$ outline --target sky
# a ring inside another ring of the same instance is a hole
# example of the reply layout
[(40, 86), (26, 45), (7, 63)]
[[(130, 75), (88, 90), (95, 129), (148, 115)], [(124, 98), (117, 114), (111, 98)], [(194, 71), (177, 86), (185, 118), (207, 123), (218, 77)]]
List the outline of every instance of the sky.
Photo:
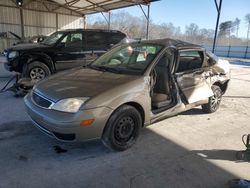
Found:
[[(154, 23), (167, 23), (172, 22), (176, 26), (181, 26), (182, 32), (185, 30), (185, 26), (191, 23), (195, 23), (200, 27), (198, 28), (214, 29), (216, 24), (217, 12), (215, 5), (214, 0), (161, 0), (151, 4), (151, 18)], [(230, 20), (234, 21), (237, 16), (241, 21), (239, 33), (239, 37), (243, 37), (246, 38), (247, 32), (247, 25), (245, 22), (244, 18), (247, 13), (250, 13), (250, 0), (223, 0), (221, 14), (220, 22), (228, 21)], [(124, 11), (128, 12), (132, 15), (137, 16), (143, 16), (142, 12), (138, 6), (133, 7), (121, 9), (112, 11), (112, 13), (116, 13), (120, 11)]]

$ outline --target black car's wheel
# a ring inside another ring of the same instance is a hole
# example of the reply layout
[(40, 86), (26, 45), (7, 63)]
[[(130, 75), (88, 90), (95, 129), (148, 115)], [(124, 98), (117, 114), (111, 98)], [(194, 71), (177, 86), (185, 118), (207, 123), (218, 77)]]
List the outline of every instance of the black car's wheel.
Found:
[(209, 98), (209, 102), (206, 104), (202, 105), (202, 108), (204, 112), (208, 113), (212, 113), (217, 111), (220, 105), (222, 97), (222, 92), (219, 86), (214, 86), (216, 85), (212, 86), (212, 91), (213, 89), (214, 96), (213, 96)]
[(120, 107), (111, 115), (111, 116), (105, 128), (102, 138), (103, 143), (111, 149), (114, 150), (119, 151), (123, 151), (131, 147), (136, 141), (139, 135), (140, 130), (142, 126), (142, 118), (140, 114), (134, 107), (128, 105), (124, 105)]
[(50, 75), (51, 74), (50, 70), (47, 65), (43, 63), (38, 61), (35, 61), (31, 63), (27, 66), (26, 70), (24, 70), (24, 73), (25, 77), (31, 78), (33, 80), (37, 80), (35, 81), (41, 80)]

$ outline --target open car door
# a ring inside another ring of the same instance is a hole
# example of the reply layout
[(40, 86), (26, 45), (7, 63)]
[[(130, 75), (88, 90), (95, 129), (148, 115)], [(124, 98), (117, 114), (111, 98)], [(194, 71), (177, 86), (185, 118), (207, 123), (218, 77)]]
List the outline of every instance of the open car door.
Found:
[(196, 49), (192, 50), (180, 50), (178, 54), (179, 54), (176, 70), (175, 77), (176, 75), (176, 80), (180, 89), (186, 98), (186, 99), (189, 104), (204, 100), (214, 95), (208, 80), (207, 80), (209, 73), (209, 68), (207, 67), (203, 67), (205, 61), (204, 60), (204, 54), (205, 54), (203, 50), (199, 50)]

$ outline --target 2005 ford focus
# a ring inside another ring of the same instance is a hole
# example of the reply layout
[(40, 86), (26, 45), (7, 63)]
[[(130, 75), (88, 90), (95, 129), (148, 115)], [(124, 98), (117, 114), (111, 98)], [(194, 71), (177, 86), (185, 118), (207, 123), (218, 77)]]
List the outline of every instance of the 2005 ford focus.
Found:
[(202, 105), (204, 112), (211, 113), (216, 111), (219, 107), (223, 95), (226, 91), (230, 77), (229, 62), (219, 59), (211, 53), (199, 46), (176, 40), (168, 39), (163, 40), (144, 41), (121, 45), (111, 50), (87, 66), (60, 73), (41, 81), (33, 88), (32, 92), (25, 97), (25, 103), (29, 114), (34, 124), (41, 130), (47, 134), (60, 140), (67, 141), (81, 141), (95, 139), (102, 139), (104, 144), (114, 150), (122, 151), (132, 146), (136, 141), (139, 135), (141, 128), (160, 120), (190, 109), (196, 106)]

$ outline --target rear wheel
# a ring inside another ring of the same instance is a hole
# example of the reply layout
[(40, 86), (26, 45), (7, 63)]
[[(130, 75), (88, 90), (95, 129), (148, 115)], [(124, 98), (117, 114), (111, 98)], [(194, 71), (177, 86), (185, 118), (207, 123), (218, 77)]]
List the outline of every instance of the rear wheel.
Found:
[(35, 61), (31, 63), (27, 66), (26, 70), (24, 70), (25, 77), (27, 77), (31, 79), (36, 81), (41, 80), (43, 79), (51, 74), (49, 67), (45, 64), (41, 62), (37, 61)]
[(124, 105), (120, 107), (111, 115), (111, 116), (105, 128), (102, 138), (103, 143), (111, 149), (114, 150), (119, 151), (123, 151), (131, 147), (136, 141), (139, 135), (140, 130), (142, 126), (142, 119), (140, 113), (133, 107), (128, 105)]
[(206, 104), (202, 105), (202, 108), (205, 113), (211, 113), (216, 112), (219, 108), (221, 102), (222, 96), (222, 92), (219, 86), (214, 85), (213, 87), (212, 85), (212, 89), (214, 94), (213, 96), (209, 98), (209, 102)]

